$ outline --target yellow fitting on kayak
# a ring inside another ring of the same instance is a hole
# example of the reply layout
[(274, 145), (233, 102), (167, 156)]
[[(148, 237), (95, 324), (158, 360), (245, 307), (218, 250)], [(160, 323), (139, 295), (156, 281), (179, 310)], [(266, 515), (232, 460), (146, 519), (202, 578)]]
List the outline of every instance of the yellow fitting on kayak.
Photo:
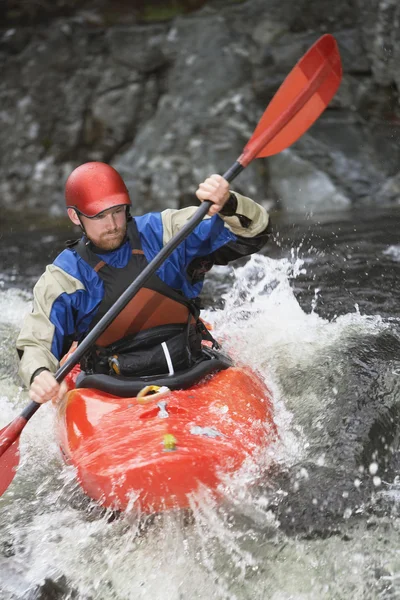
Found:
[(120, 375), (120, 367), (118, 359), (118, 355), (114, 355), (110, 358), (109, 359), (109, 365), (112, 370), (118, 375)]
[(176, 450), (176, 446), (177, 442), (176, 438), (171, 434), (165, 434), (163, 438), (164, 451), (171, 451)]
[(167, 386), (162, 386), (150, 385), (146, 386), (140, 390), (136, 397), (139, 404), (146, 404), (157, 400), (161, 397), (164, 396), (171, 391)]

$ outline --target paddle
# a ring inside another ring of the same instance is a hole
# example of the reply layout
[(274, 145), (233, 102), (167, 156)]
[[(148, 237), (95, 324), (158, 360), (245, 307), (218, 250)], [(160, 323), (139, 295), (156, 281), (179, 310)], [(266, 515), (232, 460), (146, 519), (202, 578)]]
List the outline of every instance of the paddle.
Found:
[[(324, 110), (334, 95), (340, 84), (342, 74), (340, 57), (336, 42), (332, 35), (326, 34), (319, 39), (301, 59), (286, 78), (267, 108), (241, 155), (223, 176), (230, 183), (253, 159), (272, 155), (281, 151), (291, 145), (311, 126)], [(166, 259), (194, 229), (206, 215), (212, 203), (206, 200), (182, 229), (168, 242), (143, 271), (130, 285), (55, 374), (57, 381), (61, 382), (121, 311)], [(0, 495), (6, 490), (13, 478), (19, 461), (18, 443), (20, 434), (27, 422), (41, 405), (32, 401), (9, 425), (0, 431)]]

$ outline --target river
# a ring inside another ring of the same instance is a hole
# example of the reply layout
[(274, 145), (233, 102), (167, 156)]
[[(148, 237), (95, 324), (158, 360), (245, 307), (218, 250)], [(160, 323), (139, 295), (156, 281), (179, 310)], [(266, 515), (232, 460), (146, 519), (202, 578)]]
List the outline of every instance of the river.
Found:
[[(398, 285), (400, 270), (400, 210), (377, 211), (364, 206), (361, 210), (321, 217), (275, 217), (275, 234), (265, 252), (232, 267), (215, 267), (204, 288), (205, 318), (214, 324), (214, 332), (241, 361), (254, 367), (271, 388), (279, 437), (272, 447), (266, 448), (255, 464), (247, 464), (232, 480), (225, 482), (225, 501), (217, 506), (204, 489), (192, 501), (192, 510), (144, 518), (135, 512), (117, 518), (93, 504), (81, 493), (71, 468), (63, 464), (53, 430), (53, 407), (47, 404), (38, 411), (22, 433), (20, 467), (14, 480), (0, 500), (0, 597), (4, 600), (132, 600), (190, 600), (207, 598), (267, 600), (400, 599), (400, 450), (399, 446), (400, 384), (400, 311)], [(5, 219), (0, 240), (2, 263), (0, 270), (0, 428), (6, 425), (28, 402), (27, 392), (20, 387), (14, 343), (24, 313), (30, 310), (32, 284), (72, 232)], [(266, 472), (261, 482), (256, 473)]]

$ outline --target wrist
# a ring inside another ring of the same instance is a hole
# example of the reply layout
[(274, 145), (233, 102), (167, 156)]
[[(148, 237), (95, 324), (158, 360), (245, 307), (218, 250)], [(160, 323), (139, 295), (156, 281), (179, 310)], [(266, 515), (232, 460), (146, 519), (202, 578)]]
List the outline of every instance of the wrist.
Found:
[(230, 217), (228, 216), (233, 216), (236, 214), (238, 202), (236, 197), (234, 193), (232, 191), (227, 201), (223, 207), (220, 211), (220, 215)]
[(41, 367), (37, 369), (36, 369), (32, 375), (30, 379), (30, 384), (32, 384), (35, 378), (43, 371), (48, 371), (50, 370), (46, 367)]

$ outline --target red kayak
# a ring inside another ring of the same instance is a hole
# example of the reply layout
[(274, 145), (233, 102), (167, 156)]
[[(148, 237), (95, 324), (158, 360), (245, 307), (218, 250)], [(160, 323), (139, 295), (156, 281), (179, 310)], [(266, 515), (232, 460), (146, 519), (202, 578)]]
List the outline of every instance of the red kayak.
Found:
[(200, 483), (206, 486), (217, 495), (222, 474), (230, 474), (238, 470), (246, 458), (272, 442), (276, 433), (272, 413), (270, 393), (260, 378), (248, 368), (230, 367), (208, 376), (199, 383), (187, 389), (172, 391), (165, 387), (157, 388), (148, 387), (134, 397), (120, 397), (94, 389), (73, 388), (77, 373), (67, 379), (71, 388), (58, 408), (58, 426), (60, 445), (66, 460), (76, 468), (78, 481), (86, 494), (104, 506), (123, 511), (135, 503), (143, 512), (156, 512), (173, 508), (189, 507), (188, 495), (197, 490)]

